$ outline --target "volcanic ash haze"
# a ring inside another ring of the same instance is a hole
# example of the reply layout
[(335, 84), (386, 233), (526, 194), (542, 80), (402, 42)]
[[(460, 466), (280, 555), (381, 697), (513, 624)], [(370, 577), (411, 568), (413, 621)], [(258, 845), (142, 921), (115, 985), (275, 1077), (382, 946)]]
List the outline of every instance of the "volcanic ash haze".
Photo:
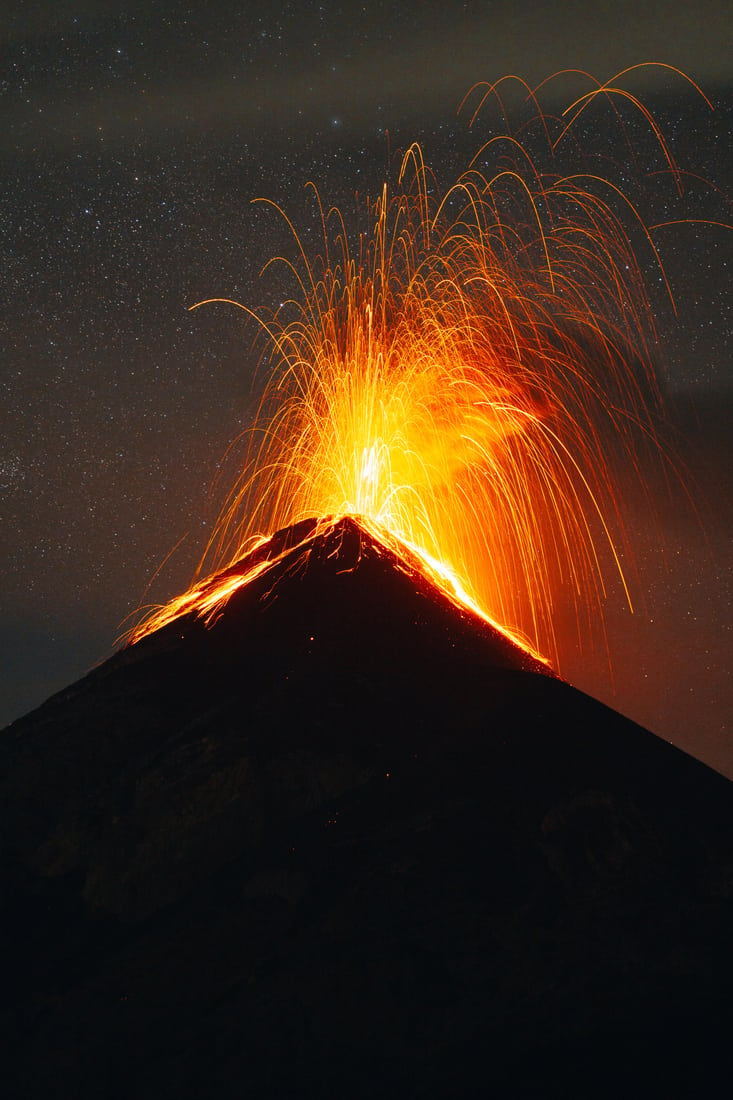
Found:
[(7, 1094), (94, 1097), (249, 1096), (396, 1097), (713, 1095), (726, 1066), (731, 1020), (733, 889), (733, 816), (729, 781), (564, 683), (498, 630), (455, 602), (354, 519), (308, 522), (280, 532), (236, 568), (247, 572), (269, 555), (271, 562), (204, 618), (189, 612), (127, 648), (6, 731), (0, 743), (2, 914), (6, 961), (0, 1032)]

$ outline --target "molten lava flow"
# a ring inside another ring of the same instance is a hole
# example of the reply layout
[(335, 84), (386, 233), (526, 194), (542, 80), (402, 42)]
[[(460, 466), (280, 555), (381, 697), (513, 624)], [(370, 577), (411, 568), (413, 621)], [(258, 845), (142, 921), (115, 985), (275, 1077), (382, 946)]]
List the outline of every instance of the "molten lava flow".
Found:
[(273, 563), (265, 560), (232, 573), (254, 536), (316, 517), (352, 516), (396, 552), (407, 547), (437, 584), (531, 649), (558, 660), (553, 615), (559, 599), (575, 600), (578, 618), (597, 614), (605, 591), (599, 548), (614, 564), (630, 602), (620, 560), (625, 543), (615, 465), (639, 464), (639, 442), (651, 439), (658, 397), (649, 349), (655, 336), (638, 261), (625, 226), (630, 219), (652, 257), (657, 253), (636, 211), (615, 186), (592, 173), (559, 173), (553, 154), (577, 118), (599, 97), (610, 98), (619, 90), (607, 84), (571, 105), (569, 122), (538, 115), (535, 121), (546, 136), (553, 173), (546, 174), (512, 134), (489, 140), (449, 192), (437, 200), (417, 145), (405, 154), (396, 198), (385, 189), (370, 209), (371, 224), (352, 255), (340, 214), (321, 210), (324, 254), (311, 261), (300, 245), (297, 300), (286, 302), (269, 322), (257, 317), (268, 341), (268, 359), (277, 364), (267, 383), (241, 474), (223, 511), (199, 574), (214, 574), (148, 618), (133, 634), (134, 640), (189, 610), (210, 617), (233, 590)]

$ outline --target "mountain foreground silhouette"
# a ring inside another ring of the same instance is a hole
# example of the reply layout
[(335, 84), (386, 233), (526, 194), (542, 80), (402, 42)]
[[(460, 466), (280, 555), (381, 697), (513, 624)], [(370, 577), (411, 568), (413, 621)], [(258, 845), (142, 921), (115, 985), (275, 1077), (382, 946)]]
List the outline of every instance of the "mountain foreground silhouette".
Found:
[(498, 631), (464, 610), (349, 518), (325, 526), (310, 522), (279, 533), (260, 554), (282, 555), (272, 568), (237, 591), (210, 626), (189, 614), (121, 651), (0, 736), (1, 896), (5, 957), (0, 1036), (4, 1082), (9, 1096), (136, 1097), (406, 1097), (714, 1095), (728, 1063), (733, 979), (733, 808), (729, 781), (559, 679)]

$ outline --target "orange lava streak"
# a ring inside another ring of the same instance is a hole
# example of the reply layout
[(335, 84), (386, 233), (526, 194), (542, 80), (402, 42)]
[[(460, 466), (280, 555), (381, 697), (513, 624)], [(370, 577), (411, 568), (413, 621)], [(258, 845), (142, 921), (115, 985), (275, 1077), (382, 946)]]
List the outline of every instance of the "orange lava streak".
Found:
[[(200, 570), (213, 575), (146, 619), (131, 636), (134, 640), (187, 612), (214, 617), (234, 590), (274, 564), (268, 561), (234, 572), (254, 534), (275, 531), (311, 517), (353, 516), (392, 549), (418, 556), (434, 582), (527, 648), (558, 662), (553, 612), (559, 599), (575, 601), (577, 619), (599, 613), (606, 587), (600, 556), (611, 559), (631, 602), (621, 563), (625, 540), (616, 466), (640, 468), (640, 449), (651, 439), (658, 397), (651, 360), (654, 332), (638, 261), (625, 228), (630, 212), (653, 258), (659, 259), (640, 215), (615, 186), (591, 173), (547, 176), (512, 134), (484, 144), (464, 175), (442, 196), (434, 197), (419, 146), (407, 150), (394, 199), (385, 190), (370, 207), (370, 224), (352, 255), (341, 215), (318, 204), (323, 230), (323, 255), (310, 259), (294, 231), (301, 257), (286, 264), (295, 275), (299, 293), (268, 321), (241, 305), (263, 327), (272, 370), (239, 479), (220, 517)], [(566, 119), (540, 119), (551, 151), (598, 96), (623, 93), (608, 83), (575, 100)], [(638, 106), (658, 137), (660, 153), (679, 181), (667, 144), (645, 108)], [(482, 160), (500, 150), (503, 163), (481, 170)]]

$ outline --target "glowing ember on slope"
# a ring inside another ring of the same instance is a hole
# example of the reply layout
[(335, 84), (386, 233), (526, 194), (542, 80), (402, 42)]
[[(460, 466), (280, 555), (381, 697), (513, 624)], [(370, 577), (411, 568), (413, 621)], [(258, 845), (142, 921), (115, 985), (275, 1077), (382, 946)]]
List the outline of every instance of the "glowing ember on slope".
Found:
[[(132, 641), (191, 610), (210, 619), (236, 589), (273, 564), (260, 561), (235, 576), (230, 567), (244, 556), (253, 536), (289, 527), (307, 518), (351, 515), (397, 553), (416, 555), (433, 582), (532, 651), (559, 656), (552, 615), (560, 594), (575, 601), (577, 618), (600, 614), (605, 587), (598, 551), (605, 544), (632, 605), (620, 560), (625, 540), (614, 464), (640, 469), (640, 453), (651, 438), (659, 401), (651, 358), (654, 333), (640, 269), (627, 227), (630, 222), (653, 258), (657, 252), (638, 212), (613, 184), (592, 173), (561, 174), (553, 158), (558, 145), (597, 98), (630, 97), (609, 83), (568, 107), (569, 122), (537, 113), (533, 122), (545, 138), (550, 174), (510, 132), (487, 142), (451, 189), (438, 199), (417, 145), (404, 156), (397, 195), (390, 197), (387, 187), (370, 209), (371, 225), (352, 254), (341, 214), (320, 207), (324, 252), (311, 260), (298, 240), (300, 263), (291, 265), (300, 293), (267, 322), (241, 305), (263, 327), (273, 368), (248, 444), (247, 461), (222, 513), (198, 575), (214, 574), (142, 622)], [(680, 178), (663, 138), (644, 106), (633, 100), (656, 134), (661, 156), (679, 185)]]
[[(267, 539), (263, 539), (241, 559), (229, 568), (195, 584), (185, 593), (171, 601), (155, 613), (155, 630), (189, 614), (202, 618), (207, 626), (213, 624), (235, 592), (271, 571), (287, 575), (298, 570), (306, 563), (318, 540), (324, 540), (337, 529), (344, 516), (319, 518), (293, 526)], [(351, 515), (355, 526), (368, 536), (372, 552), (391, 554), (397, 567), (410, 576), (422, 576), (430, 581), (461, 610), (471, 612), (543, 664), (548, 664), (541, 655), (535, 652), (526, 640), (494, 620), (468, 595), (458, 577), (443, 563), (430, 558), (418, 547), (408, 545), (363, 516)], [(151, 629), (147, 621), (130, 636), (133, 642), (149, 633)], [(356, 564), (345, 568), (358, 567), (361, 552)]]

